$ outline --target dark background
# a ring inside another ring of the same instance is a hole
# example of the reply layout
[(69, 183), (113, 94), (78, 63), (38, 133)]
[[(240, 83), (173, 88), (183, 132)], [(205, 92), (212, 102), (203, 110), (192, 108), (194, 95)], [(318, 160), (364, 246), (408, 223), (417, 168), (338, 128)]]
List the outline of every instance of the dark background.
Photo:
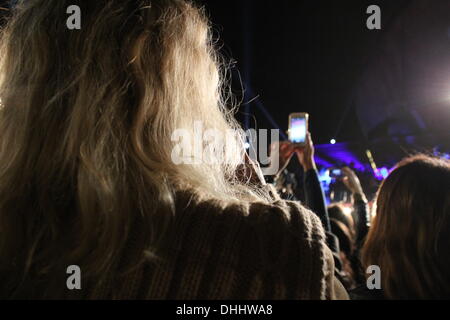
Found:
[[(365, 150), (371, 150), (377, 165), (390, 167), (406, 155), (418, 152), (434, 153), (448, 157), (450, 136), (450, 0), (387, 0), (375, 1), (353, 0), (330, 1), (320, 0), (300, 0), (260, 1), (248, 0), (214, 1), (197, 1), (206, 7), (225, 56), (237, 60), (233, 72), (233, 87), (239, 93), (241, 81), (245, 92), (243, 102), (237, 117), (246, 127), (287, 129), (288, 115), (292, 112), (308, 112), (310, 116), (310, 128), (324, 166), (354, 165), (371, 171)], [(377, 4), (382, 11), (382, 30), (367, 30), (367, 6)], [(328, 145), (332, 138), (339, 142), (334, 146)]]
[[(240, 71), (245, 89), (253, 91), (247, 93), (244, 102), (249, 101), (256, 97), (270, 113), (274, 120), (283, 130), (287, 130), (288, 114), (292, 112), (308, 112), (310, 116), (310, 127), (317, 143), (328, 143), (332, 137), (340, 141), (358, 140), (362, 133), (352, 103), (352, 92), (369, 60), (372, 52), (391, 23), (411, 1), (405, 0), (365, 1), (361, 0), (331, 1), (303, 0), (260, 1), (245, 0), (217, 1), (206, 0), (200, 2), (205, 5), (224, 45), (223, 52), (227, 57), (232, 57), (237, 60), (236, 68)], [(382, 12), (382, 30), (371, 31), (366, 28), (367, 7), (372, 4), (380, 5)], [(268, 121), (255, 103), (250, 103), (250, 113), (256, 117), (258, 128), (272, 128), (273, 124)], [(255, 126), (253, 118), (250, 125)]]
[[(308, 112), (310, 116), (310, 128), (316, 147), (318, 164), (325, 167), (349, 165), (361, 171), (372, 171), (365, 151), (370, 149), (378, 166), (391, 167), (405, 155), (420, 151), (448, 156), (450, 150), (450, 0), (276, 0), (195, 0), (199, 5), (204, 6), (212, 22), (215, 37), (224, 56), (235, 63), (232, 69), (232, 85), (237, 97), (243, 96), (237, 117), (245, 127), (286, 130), (289, 112)], [(367, 6), (377, 4), (382, 11), (382, 30), (367, 30)], [(337, 139), (337, 145), (329, 145), (331, 139)]]

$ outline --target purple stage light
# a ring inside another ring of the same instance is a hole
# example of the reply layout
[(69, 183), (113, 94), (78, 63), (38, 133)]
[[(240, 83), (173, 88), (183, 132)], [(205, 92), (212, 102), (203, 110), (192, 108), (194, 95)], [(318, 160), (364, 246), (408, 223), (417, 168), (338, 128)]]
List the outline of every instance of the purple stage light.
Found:
[[(317, 145), (315, 148), (318, 154), (323, 158), (330, 159), (328, 162), (328, 165), (323, 165), (329, 168), (339, 166), (348, 166), (359, 171), (366, 171), (366, 165), (360, 161), (358, 157), (349, 149), (349, 145), (346, 143), (337, 143), (335, 144), (329, 144)], [(332, 161), (334, 163), (329, 163)]]

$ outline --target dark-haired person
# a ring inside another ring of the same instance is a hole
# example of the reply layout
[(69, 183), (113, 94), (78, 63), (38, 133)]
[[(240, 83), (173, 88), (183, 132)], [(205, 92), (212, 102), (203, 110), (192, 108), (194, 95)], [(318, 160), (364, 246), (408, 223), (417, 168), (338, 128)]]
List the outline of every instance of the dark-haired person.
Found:
[(353, 229), (355, 233), (355, 244), (358, 251), (360, 249), (367, 234), (369, 229), (371, 220), (370, 213), (368, 209), (368, 201), (366, 196), (364, 192), (360, 181), (358, 177), (354, 171), (347, 167), (342, 168), (343, 176), (343, 181), (346, 187), (350, 190), (353, 208), (352, 215), (353, 225), (354, 225)]
[(343, 174), (342, 181), (351, 193), (351, 202), (352, 208), (351, 215), (347, 216), (340, 208), (338, 204), (331, 209), (329, 208), (330, 217), (335, 218), (344, 223), (348, 228), (352, 236), (352, 252), (350, 255), (346, 254), (346, 257), (350, 263), (351, 269), (353, 275), (351, 283), (351, 287), (366, 286), (365, 272), (361, 264), (361, 259), (360, 255), (363, 244), (369, 230), (371, 221), (371, 216), (368, 207), (368, 201), (363, 189), (360, 181), (356, 173), (348, 167), (344, 167), (342, 170)]
[[(220, 60), (211, 44), (209, 23), (202, 11), (185, 0), (34, 0), (19, 2), (1, 35), (0, 50), (0, 137), (0, 297), (30, 299), (90, 298), (97, 299), (346, 299), (348, 295), (333, 274), (334, 266), (332, 255), (325, 243), (325, 234), (320, 221), (313, 213), (296, 203), (283, 201), (263, 182), (253, 185), (239, 175), (245, 150), (242, 137), (232, 138), (224, 160), (223, 145), (217, 143), (207, 162), (175, 162), (172, 154), (179, 142), (173, 140), (173, 133), (180, 128), (189, 134), (195, 132), (195, 124), (200, 120), (204, 129), (225, 134), (238, 126), (224, 105)], [(78, 4), (82, 13), (81, 30), (67, 30), (67, 7)], [(70, 291), (66, 284), (68, 266), (77, 265), (81, 271), (81, 288)], [(252, 176), (259, 176), (257, 167), (251, 167)]]
[(328, 212), (330, 219), (331, 233), (337, 237), (339, 244), (339, 256), (341, 264), (341, 267), (338, 271), (338, 276), (341, 281), (347, 290), (354, 288), (357, 284), (356, 273), (356, 269), (354, 263), (356, 257), (355, 236), (353, 221), (352, 217), (344, 213), (344, 207), (340, 204), (333, 204), (328, 207)]
[(328, 206), (328, 214), (330, 219), (334, 219), (344, 224), (347, 229), (348, 229), (349, 233), (354, 240), (355, 237), (355, 225), (353, 217), (351, 214), (347, 214), (347, 211), (345, 211), (349, 208), (344, 205), (346, 204), (340, 203), (333, 203)]
[(381, 290), (358, 290), (352, 293), (352, 297), (358, 299), (450, 299), (450, 164), (448, 160), (419, 155), (402, 160), (380, 186), (376, 201), (376, 213), (362, 251), (362, 260), (365, 267), (373, 265), (379, 266), (381, 273)]

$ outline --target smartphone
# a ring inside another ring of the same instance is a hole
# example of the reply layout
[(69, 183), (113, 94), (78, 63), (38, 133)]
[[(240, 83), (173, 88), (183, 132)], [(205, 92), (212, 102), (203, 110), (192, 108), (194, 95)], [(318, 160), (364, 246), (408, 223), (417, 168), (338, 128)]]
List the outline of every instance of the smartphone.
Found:
[(308, 126), (309, 114), (307, 113), (293, 113), (289, 115), (289, 127), (288, 132), (289, 140), (293, 143), (299, 145), (306, 145), (306, 138), (308, 130)]
[(329, 174), (330, 178), (338, 178), (342, 176), (342, 170), (340, 169), (334, 168), (329, 170)]

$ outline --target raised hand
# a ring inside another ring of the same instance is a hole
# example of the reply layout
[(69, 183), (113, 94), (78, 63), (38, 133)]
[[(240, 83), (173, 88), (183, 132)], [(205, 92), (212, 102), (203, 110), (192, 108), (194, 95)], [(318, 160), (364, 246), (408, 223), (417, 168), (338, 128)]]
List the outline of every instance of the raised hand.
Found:
[(294, 152), (294, 147), (292, 143), (288, 141), (284, 141), (280, 142), (275, 142), (271, 144), (270, 149), (270, 166), (275, 165), (273, 164), (278, 163), (279, 168), (277, 174), (278, 175), (279, 174), (285, 169), (289, 162)]
[(351, 169), (345, 166), (342, 170), (344, 176), (342, 180), (343, 182), (350, 191), (355, 195), (359, 195), (363, 198), (361, 199), (366, 199), (364, 192), (359, 179), (355, 172)]
[(304, 171), (307, 171), (312, 169), (316, 169), (316, 165), (314, 159), (314, 146), (311, 138), (311, 134), (308, 132), (307, 134), (305, 146), (299, 147), (295, 147), (295, 151), (297, 155), (299, 161), (303, 167)]

